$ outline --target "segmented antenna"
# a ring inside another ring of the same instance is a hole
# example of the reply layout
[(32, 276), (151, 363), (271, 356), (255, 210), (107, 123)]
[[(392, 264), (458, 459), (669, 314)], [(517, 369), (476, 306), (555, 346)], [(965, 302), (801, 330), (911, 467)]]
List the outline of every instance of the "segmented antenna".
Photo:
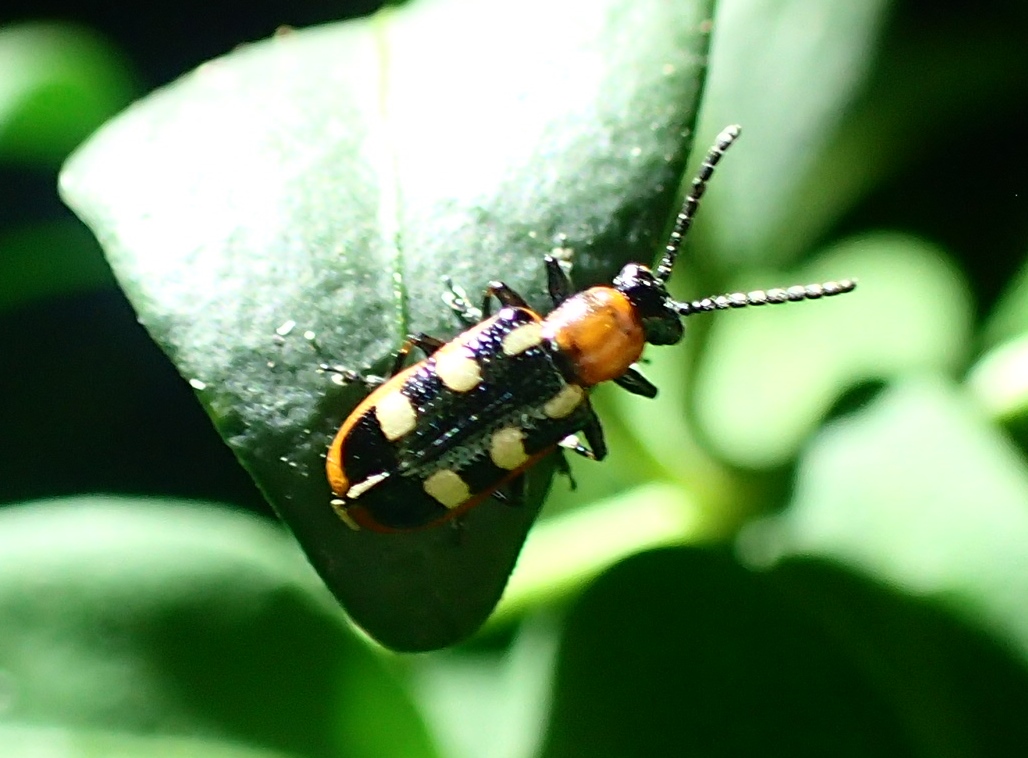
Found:
[(677, 216), (665, 248), (665, 252), (654, 273), (657, 279), (666, 284), (671, 274), (674, 264), (683, 240), (691, 225), (700, 200), (704, 194), (707, 184), (724, 153), (740, 134), (741, 128), (737, 125), (730, 125), (721, 131), (714, 144), (708, 152), (696, 176)]
[(746, 293), (731, 293), (690, 302), (675, 303), (675, 308), (681, 317), (685, 317), (698, 313), (735, 308), (811, 300), (846, 293), (855, 289), (857, 281), (849, 279), (821, 283), (753, 291)]

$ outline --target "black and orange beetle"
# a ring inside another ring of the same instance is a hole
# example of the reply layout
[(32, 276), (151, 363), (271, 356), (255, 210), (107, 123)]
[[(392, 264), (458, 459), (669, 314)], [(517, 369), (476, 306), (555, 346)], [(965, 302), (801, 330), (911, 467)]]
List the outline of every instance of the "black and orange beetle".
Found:
[[(646, 343), (664, 345), (680, 342), (684, 332), (682, 319), (699, 312), (812, 299), (853, 291), (856, 282), (850, 280), (726, 295), (689, 302), (675, 302), (665, 289), (680, 248), (714, 167), (739, 134), (737, 125), (724, 129), (708, 153), (679, 212), (662, 257), (654, 270), (636, 263), (627, 264), (609, 286), (597, 286), (575, 294), (564, 270), (552, 256), (545, 257), (549, 294), (555, 308), (545, 318), (533, 311), (519, 294), (500, 281), (487, 287), (481, 311), (469, 305), (462, 292), (450, 283), (449, 304), (470, 328), (448, 343), (423, 334), (411, 335), (398, 353), (388, 378), (364, 377), (346, 369), (323, 366), (345, 381), (362, 381), (373, 390), (342, 424), (327, 453), (327, 475), (334, 496), (332, 507), (348, 526), (380, 532), (414, 531), (451, 520), (490, 497), (503, 501), (520, 499), (524, 471), (554, 450), (567, 449), (599, 461), (607, 454), (601, 424), (589, 401), (589, 387), (610, 380), (633, 393), (652, 398), (658, 390), (634, 368)], [(414, 346), (428, 357), (404, 369), (405, 359)], [(493, 297), (503, 306), (496, 315), (489, 315)]]

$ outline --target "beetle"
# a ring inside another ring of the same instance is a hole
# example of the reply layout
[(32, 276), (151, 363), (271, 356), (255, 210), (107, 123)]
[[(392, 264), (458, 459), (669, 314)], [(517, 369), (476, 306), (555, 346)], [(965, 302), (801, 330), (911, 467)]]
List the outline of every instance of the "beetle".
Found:
[[(737, 125), (723, 129), (706, 156), (679, 211), (661, 259), (653, 269), (638, 263), (628, 263), (610, 284), (574, 293), (568, 276), (554, 256), (544, 257), (548, 292), (555, 309), (543, 318), (510, 286), (497, 280), (487, 286), (480, 310), (470, 305), (463, 291), (448, 282), (447, 302), (470, 328), (448, 343), (422, 333), (410, 335), (397, 353), (388, 377), (363, 376), (349, 369), (321, 365), (323, 370), (336, 372), (339, 382), (361, 381), (372, 391), (343, 422), (327, 452), (326, 467), (334, 511), (350, 528), (384, 532), (414, 531), (452, 520), (488, 498), (519, 502), (526, 470), (553, 451), (569, 450), (598, 461), (607, 454), (602, 427), (589, 399), (589, 388), (609, 380), (631, 392), (652, 399), (658, 390), (634, 367), (646, 344), (671, 345), (683, 339), (683, 318), (701, 312), (815, 299), (853, 291), (854, 280), (723, 295), (690, 302), (674, 301), (666, 288), (683, 241), (714, 168), (741, 131)], [(427, 357), (405, 368), (406, 358), (415, 347)], [(494, 316), (490, 312), (494, 298), (502, 307)]]

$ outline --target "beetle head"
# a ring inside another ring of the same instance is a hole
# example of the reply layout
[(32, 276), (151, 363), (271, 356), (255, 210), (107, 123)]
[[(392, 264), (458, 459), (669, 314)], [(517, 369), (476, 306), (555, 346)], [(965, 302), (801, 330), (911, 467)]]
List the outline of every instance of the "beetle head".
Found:
[(675, 301), (671, 299), (663, 282), (659, 280), (649, 268), (640, 264), (630, 263), (623, 268), (613, 282), (614, 288), (626, 296), (636, 310), (642, 323), (647, 343), (658, 345), (674, 344), (680, 341), (684, 333), (683, 325)]

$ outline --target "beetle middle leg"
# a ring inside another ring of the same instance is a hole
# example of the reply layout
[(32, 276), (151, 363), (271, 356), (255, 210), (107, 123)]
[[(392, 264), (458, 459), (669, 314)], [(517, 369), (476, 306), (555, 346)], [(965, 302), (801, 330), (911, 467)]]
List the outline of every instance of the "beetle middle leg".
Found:
[(557, 307), (573, 294), (573, 286), (569, 276), (556, 257), (547, 254), (544, 259), (547, 275), (547, 288), (553, 307)]
[(492, 312), (492, 298), (496, 298), (505, 307), (515, 307), (530, 308), (528, 302), (518, 292), (502, 281), (491, 281), (484, 292), (481, 308), (476, 308), (470, 304), (466, 291), (457, 285), (448, 277), (443, 278), (448, 290), (443, 296), (446, 303), (457, 315), (460, 320), (467, 326), (473, 326), (490, 317)]

